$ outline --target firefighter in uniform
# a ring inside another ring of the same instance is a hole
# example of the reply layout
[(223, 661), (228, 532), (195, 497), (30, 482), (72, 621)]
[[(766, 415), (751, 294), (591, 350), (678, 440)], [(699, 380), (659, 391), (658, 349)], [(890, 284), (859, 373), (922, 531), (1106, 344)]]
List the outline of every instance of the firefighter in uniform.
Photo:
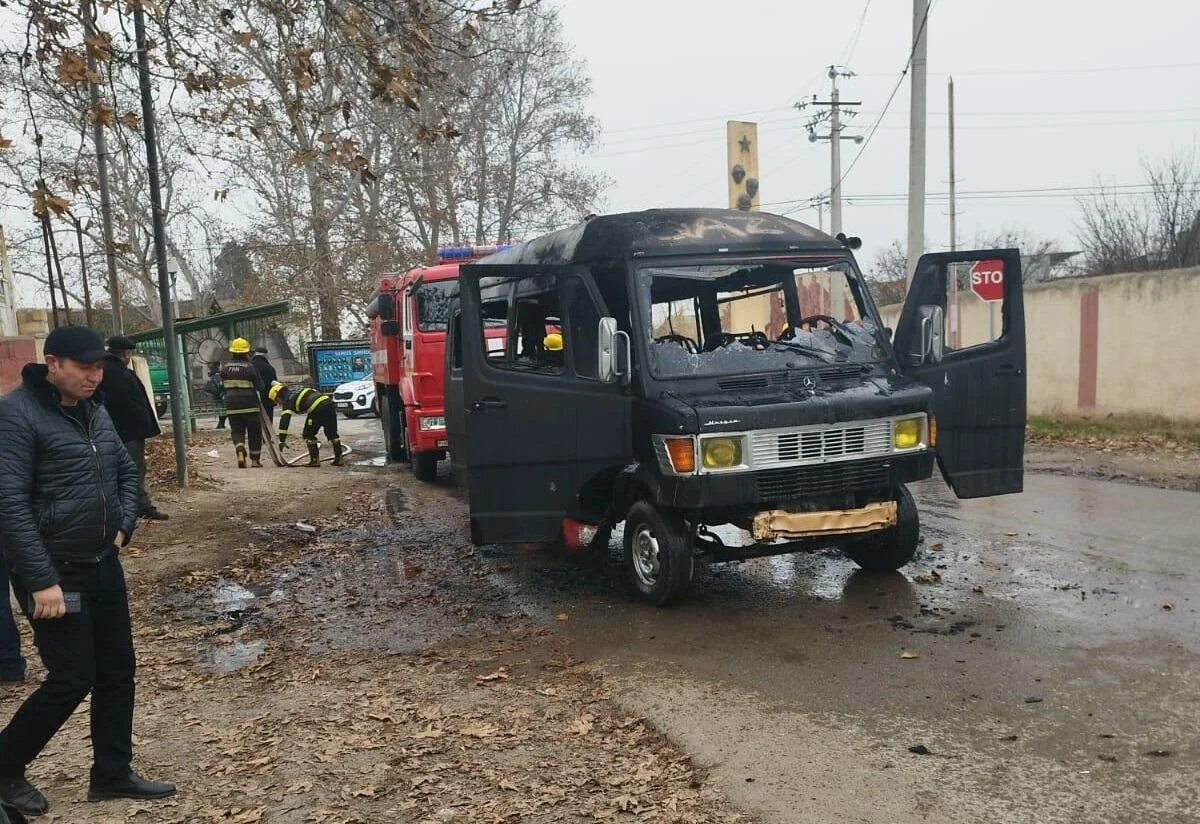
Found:
[(220, 374), (224, 387), (225, 413), (228, 419), (233, 443), (236, 447), (238, 468), (247, 468), (246, 440), (249, 439), (249, 456), (252, 466), (261, 467), (262, 436), (260, 395), (261, 383), (255, 366), (249, 361), (250, 342), (243, 338), (235, 338), (228, 347), (232, 358), (220, 368)]
[(280, 383), (274, 383), (268, 392), (268, 397), (281, 408), (278, 432), (278, 439), (281, 447), (286, 445), (287, 432), (292, 414), (307, 415), (302, 435), (307, 446), (309, 461), (305, 466), (320, 467), (320, 461), (317, 431), (322, 428), (333, 449), (334, 454), (333, 465), (342, 466), (343, 451), (337, 428), (337, 417), (336, 408), (330, 396), (308, 387), (289, 389)]

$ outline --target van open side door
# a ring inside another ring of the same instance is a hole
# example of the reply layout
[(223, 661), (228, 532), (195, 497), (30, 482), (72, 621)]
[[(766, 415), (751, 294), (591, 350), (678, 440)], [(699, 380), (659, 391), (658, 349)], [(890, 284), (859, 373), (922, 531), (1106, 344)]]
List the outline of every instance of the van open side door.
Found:
[(894, 338), (894, 347), (906, 375), (933, 389), (937, 436), (936, 451), (941, 473), (960, 499), (1020, 492), (1023, 487), (1023, 458), (1026, 418), (1026, 349), (1020, 252), (1015, 249), (924, 254), (918, 262)]

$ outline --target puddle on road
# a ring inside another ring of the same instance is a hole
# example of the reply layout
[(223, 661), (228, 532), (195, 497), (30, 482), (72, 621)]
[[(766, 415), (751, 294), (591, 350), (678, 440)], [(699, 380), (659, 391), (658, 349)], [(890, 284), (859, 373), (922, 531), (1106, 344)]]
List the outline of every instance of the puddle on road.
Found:
[(351, 461), (351, 465), (358, 467), (365, 467), (380, 468), (388, 466), (387, 457), (382, 455), (362, 460)]

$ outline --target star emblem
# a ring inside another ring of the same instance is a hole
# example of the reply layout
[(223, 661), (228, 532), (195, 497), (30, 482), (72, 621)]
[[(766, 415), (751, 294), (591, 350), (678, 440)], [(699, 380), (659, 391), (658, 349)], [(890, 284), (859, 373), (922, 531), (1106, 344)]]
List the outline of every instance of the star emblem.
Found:
[(743, 152), (749, 152), (751, 148), (751, 141), (747, 135), (743, 135), (738, 142), (740, 147)]

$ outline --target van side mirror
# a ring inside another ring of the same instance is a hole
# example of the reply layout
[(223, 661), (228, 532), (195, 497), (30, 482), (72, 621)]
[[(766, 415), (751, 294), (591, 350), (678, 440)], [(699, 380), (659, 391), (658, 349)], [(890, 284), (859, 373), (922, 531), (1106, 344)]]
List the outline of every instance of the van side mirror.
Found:
[(619, 330), (616, 319), (611, 317), (600, 318), (598, 332), (598, 378), (605, 383), (613, 383), (619, 378), (627, 384), (631, 376), (631, 348), (628, 334)]
[(379, 315), (386, 319), (395, 317), (395, 309), (393, 297), (390, 293), (380, 293), (377, 298), (377, 306)]
[(913, 365), (920, 365), (928, 363), (935, 364), (942, 362), (944, 350), (944, 311), (941, 306), (933, 305), (919, 307), (920, 334), (918, 343), (920, 351), (908, 353), (910, 361)]
[(382, 334), (386, 336), (397, 336), (400, 332), (400, 325), (398, 321), (394, 320), (388, 320), (381, 322), (380, 329)]

